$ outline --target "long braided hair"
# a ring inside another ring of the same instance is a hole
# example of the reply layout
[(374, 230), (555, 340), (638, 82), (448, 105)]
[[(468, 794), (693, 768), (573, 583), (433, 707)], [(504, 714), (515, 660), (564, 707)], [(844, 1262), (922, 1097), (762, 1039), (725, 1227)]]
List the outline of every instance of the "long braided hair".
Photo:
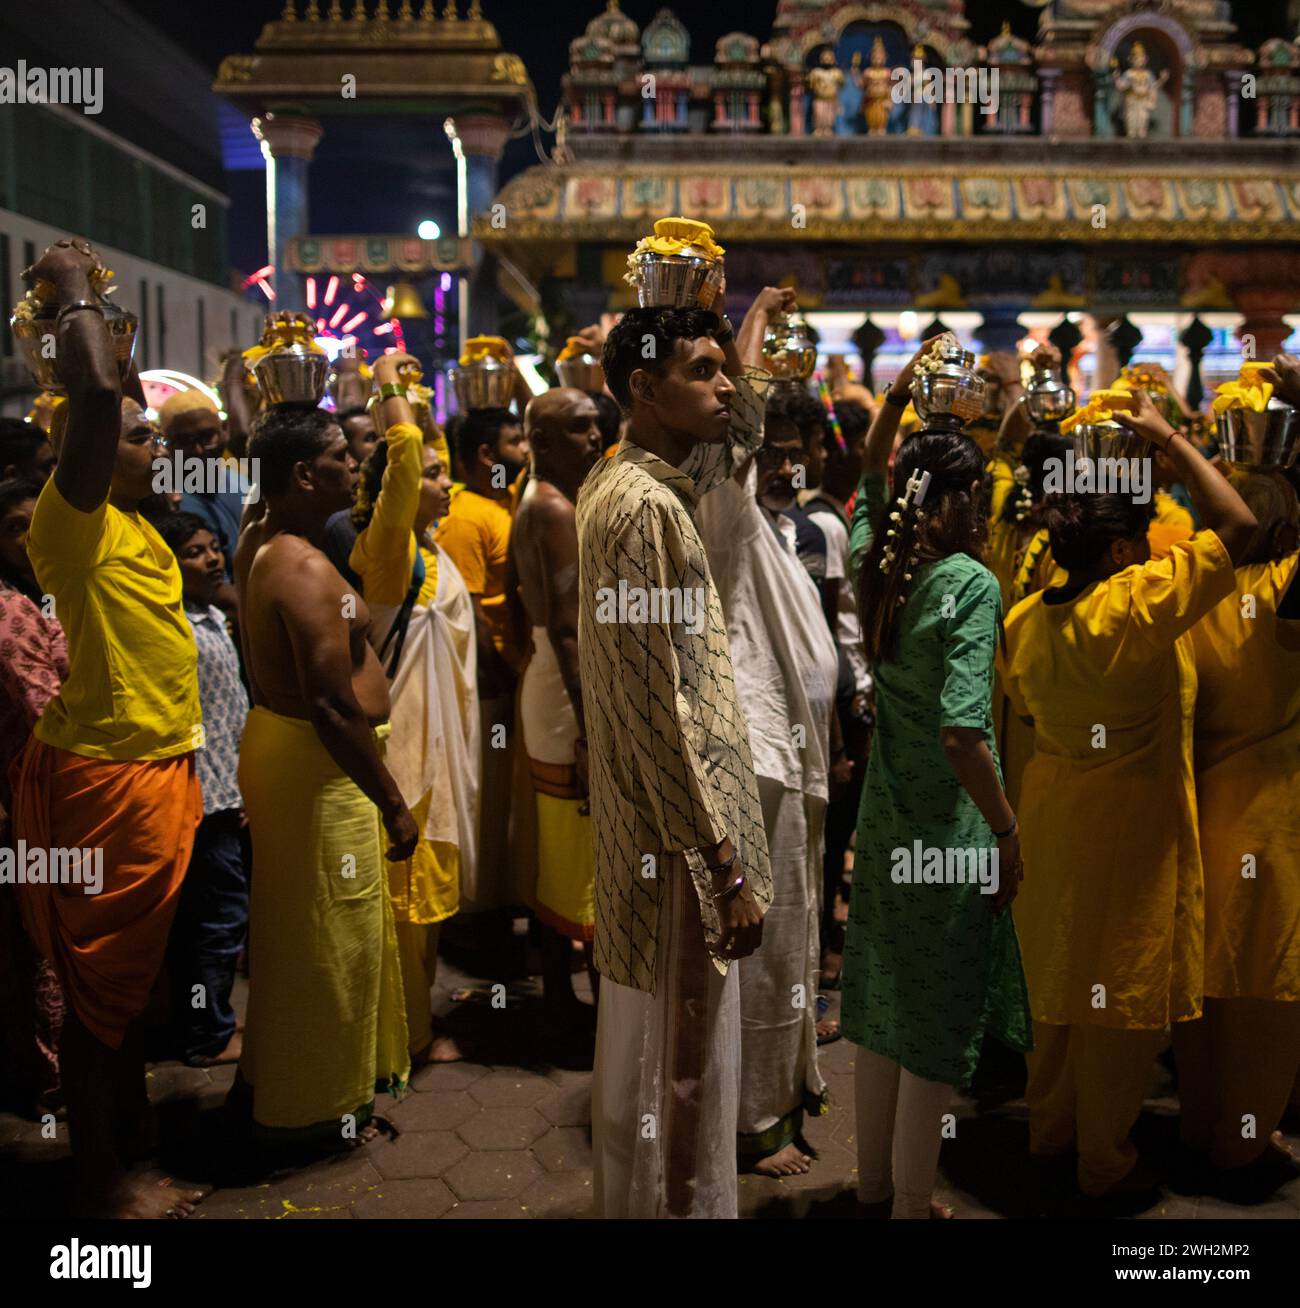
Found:
[(981, 484), (985, 461), (976, 443), (965, 434), (922, 429), (905, 439), (893, 464), (893, 496), (874, 524), (872, 543), (860, 573), (859, 592), (860, 614), (867, 656), (874, 663), (891, 660), (896, 656), (900, 611), (917, 568), (959, 552), (981, 560), (986, 532), (985, 500)]
[(1052, 431), (1038, 431), (1029, 436), (1023, 446), (1019, 463), (1014, 472), (1016, 484), (1003, 503), (1000, 516), (1003, 521), (1015, 524), (1029, 533), (1042, 526), (1042, 513), (1047, 462), (1051, 459), (1064, 460), (1067, 451), (1073, 447), (1070, 439)]

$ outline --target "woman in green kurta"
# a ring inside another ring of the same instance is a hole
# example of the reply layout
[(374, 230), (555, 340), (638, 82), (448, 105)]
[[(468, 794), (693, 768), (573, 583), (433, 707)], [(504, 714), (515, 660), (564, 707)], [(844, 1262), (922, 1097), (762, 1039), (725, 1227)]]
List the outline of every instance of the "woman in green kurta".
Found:
[[(852, 528), (852, 565), (861, 578), (862, 626), (876, 681), (877, 723), (860, 812), (843, 977), (842, 1029), (855, 1045), (860, 1201), (881, 1206), (893, 1192), (894, 1217), (924, 1217), (939, 1209), (930, 1200), (941, 1138), (940, 1121), (954, 1087), (970, 1080), (986, 1030), (1017, 1050), (1030, 1047), (1028, 999), (1009, 905), (1021, 878), (1016, 820), (1003, 792), (992, 727), (991, 687), (1001, 608), (998, 582), (976, 558), (985, 536), (980, 487), (984, 461), (973, 441), (959, 434), (923, 431), (905, 441), (894, 467), (894, 501), (886, 517), (886, 465), (911, 378), (911, 364), (895, 382), (870, 432)], [(890, 534), (874, 539), (882, 521)]]

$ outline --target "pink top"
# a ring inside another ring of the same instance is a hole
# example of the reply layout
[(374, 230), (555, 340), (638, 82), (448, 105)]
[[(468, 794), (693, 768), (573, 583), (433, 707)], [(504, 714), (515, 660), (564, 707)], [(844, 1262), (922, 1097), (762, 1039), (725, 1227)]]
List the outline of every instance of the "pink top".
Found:
[(29, 598), (0, 581), (0, 801), (8, 809), (11, 791), (9, 769), (24, 747), (28, 736), (48, 701), (56, 695), (69, 669), (65, 634), (58, 620), (46, 617)]

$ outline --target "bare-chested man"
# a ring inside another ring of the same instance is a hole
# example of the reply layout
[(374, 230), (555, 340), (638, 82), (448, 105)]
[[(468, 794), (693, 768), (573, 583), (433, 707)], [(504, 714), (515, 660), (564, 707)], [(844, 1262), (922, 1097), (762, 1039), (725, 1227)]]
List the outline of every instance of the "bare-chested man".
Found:
[(548, 1023), (561, 1031), (592, 1014), (573, 994), (570, 969), (571, 940), (584, 941), (591, 971), (590, 944), (594, 934), (594, 869), (586, 786), (585, 736), (577, 643), (578, 603), (576, 496), (580, 483), (602, 455), (597, 405), (583, 391), (560, 387), (533, 398), (525, 411), (525, 434), (532, 453), (533, 475), (516, 516), (510, 545), (532, 647), (521, 690), (522, 737), (535, 792), (538, 835), (538, 872), (534, 906), (543, 931), (544, 993)]
[(244, 648), (254, 703), (241, 744), (240, 777), (254, 848), (250, 943), (251, 990), (240, 1076), (251, 1097), (254, 1133), (269, 1141), (315, 1139), (340, 1143), (368, 1139), (376, 1083), (398, 1088), (409, 1073), (409, 1059), (396, 944), (383, 864), (384, 836), (390, 861), (410, 857), (418, 830), (382, 760), (376, 729), (386, 725), (390, 707), (387, 681), (367, 637), (369, 610), (319, 548), (327, 518), (351, 502), (357, 467), (335, 418), (323, 411), (281, 407), (260, 417), (249, 452), (259, 461), (266, 516), (244, 530), (236, 561)]

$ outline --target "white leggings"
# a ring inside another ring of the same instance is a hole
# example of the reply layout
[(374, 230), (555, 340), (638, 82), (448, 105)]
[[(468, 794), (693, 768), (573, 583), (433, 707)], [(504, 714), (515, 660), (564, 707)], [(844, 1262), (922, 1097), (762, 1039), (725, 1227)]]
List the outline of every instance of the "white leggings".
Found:
[(928, 1219), (941, 1142), (942, 1115), (949, 1106), (954, 1088), (947, 1084), (925, 1080), (910, 1073), (893, 1060), (861, 1047), (856, 1050), (855, 1073), (856, 1126), (859, 1170), (858, 1199), (865, 1204), (881, 1203), (893, 1193), (892, 1218)]

